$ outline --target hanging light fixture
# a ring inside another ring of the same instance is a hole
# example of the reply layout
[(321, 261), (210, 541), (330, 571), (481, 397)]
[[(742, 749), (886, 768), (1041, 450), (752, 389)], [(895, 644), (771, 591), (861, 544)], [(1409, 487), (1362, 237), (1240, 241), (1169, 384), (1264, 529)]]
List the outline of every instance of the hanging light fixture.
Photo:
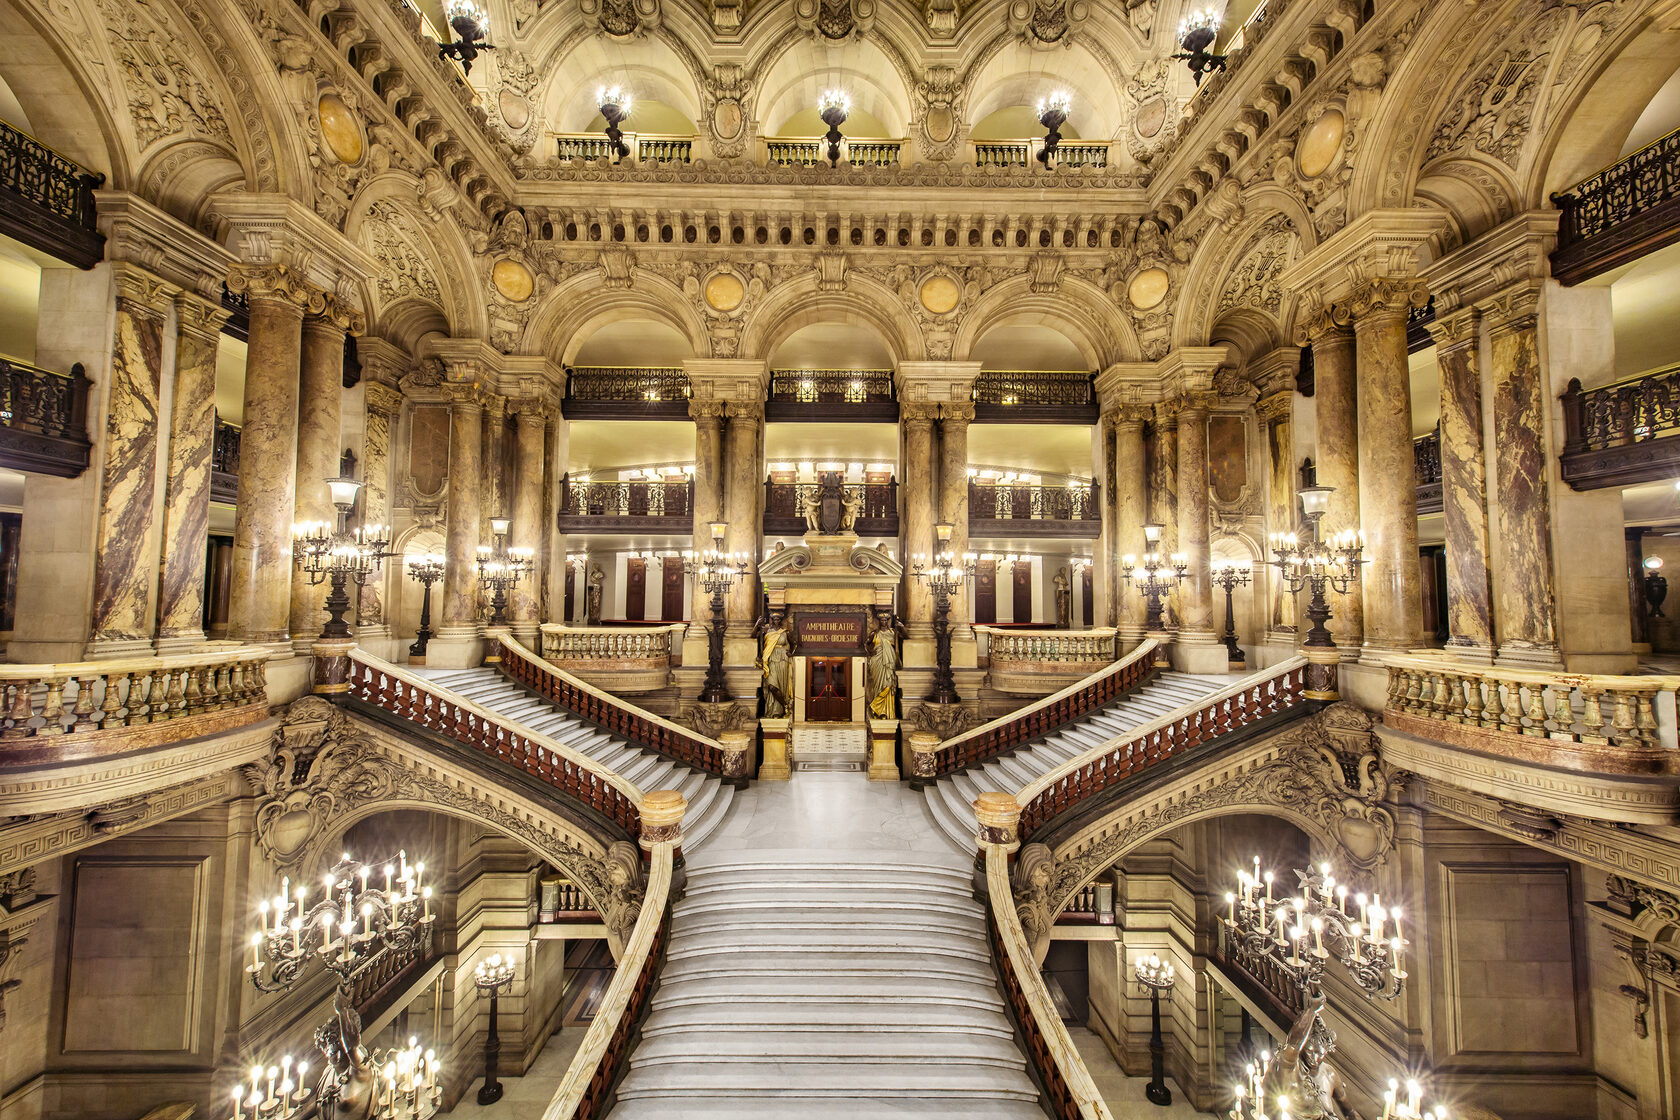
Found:
[(1048, 171), (1050, 162), (1061, 141), (1060, 126), (1066, 121), (1071, 107), (1071, 97), (1066, 91), (1058, 90), (1038, 102), (1037, 112), (1040, 123), (1048, 130), (1042, 147), (1036, 157)]
[(820, 118), (830, 127), (824, 138), (828, 142), (827, 156), (832, 167), (837, 167), (841, 144), (844, 139), (839, 127), (848, 118), (851, 106), (851, 98), (839, 89), (831, 89), (824, 92), (818, 103)]
[(599, 111), (607, 123), (605, 132), (613, 153), (620, 159), (630, 156), (630, 149), (623, 139), (622, 124), (630, 116), (634, 101), (628, 90), (616, 85), (597, 89), (597, 103)]
[(457, 40), (439, 45), (439, 57), (459, 59), (464, 72), (470, 73), (472, 63), (479, 53), (496, 49), (494, 45), (487, 42), (489, 14), (473, 0), (449, 0), (445, 13), (450, 27), (455, 33)]
[(1206, 73), (1212, 70), (1224, 71), (1228, 56), (1211, 52), (1207, 49), (1214, 43), (1222, 16), (1211, 8), (1198, 11), (1192, 11), (1181, 21), (1178, 31), (1179, 42), (1183, 50), (1171, 57), (1187, 62), (1198, 87)]

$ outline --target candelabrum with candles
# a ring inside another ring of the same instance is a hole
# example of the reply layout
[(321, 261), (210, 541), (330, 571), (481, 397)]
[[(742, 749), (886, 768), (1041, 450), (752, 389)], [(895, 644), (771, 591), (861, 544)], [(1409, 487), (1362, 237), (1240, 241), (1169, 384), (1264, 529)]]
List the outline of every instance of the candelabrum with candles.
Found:
[(1310, 531), (1309, 539), (1303, 543), (1295, 533), (1272, 533), (1270, 545), (1286, 588), (1293, 594), (1305, 588), (1309, 594), (1309, 604), (1305, 613), (1312, 624), (1303, 643), (1307, 648), (1334, 649), (1336, 644), (1325, 624), (1331, 617), (1327, 599), (1328, 590), (1345, 595), (1358, 578), (1363, 559), (1363, 534), (1349, 531), (1338, 533), (1327, 542), (1322, 538), (1321, 521), (1334, 488), (1326, 486), (1301, 487), (1298, 492)]
[(357, 861), (347, 854), (323, 877), (319, 897), (312, 901), (310, 889), (283, 876), (278, 894), (259, 903), (259, 929), (251, 937), (251, 962), (245, 969), (256, 989), (267, 993), (289, 990), (317, 964), (336, 978), (333, 1020), (317, 1029), (313, 1039), (328, 1061), (317, 1093), (324, 1106), (348, 1097), (352, 1082), (369, 1067), (370, 1056), (361, 1044), (361, 1023), (352, 996), (355, 980), (388, 955), (403, 963), (429, 950), (435, 916), (430, 908), (432, 889), (423, 883), (424, 863), (409, 864), (404, 851), (396, 859), (377, 866)]
[(490, 522), (494, 542), (493, 546), (480, 546), (476, 560), (480, 585), (490, 594), (493, 611), (490, 624), (494, 626), (504, 625), (506, 621), (505, 611), (508, 603), (508, 594), (519, 581), (531, 574), (534, 569), (534, 551), (528, 548), (511, 548), (506, 544), (511, 521), (505, 517), (491, 517)]
[(1212, 52), (1208, 49), (1215, 41), (1221, 21), (1220, 14), (1211, 7), (1200, 11), (1192, 11), (1182, 20), (1178, 29), (1178, 37), (1182, 51), (1173, 55), (1174, 59), (1186, 61), (1198, 86), (1207, 72), (1226, 69), (1227, 55)]
[(320, 522), (300, 523), (293, 526), (293, 556), (295, 565), (305, 573), (311, 586), (330, 581), (330, 590), (323, 606), (329, 616), (320, 636), (321, 640), (346, 640), (351, 637), (344, 616), (352, 604), (346, 589), (350, 581), (361, 587), (390, 553), (387, 527), (379, 525), (350, 526), (349, 519), (361, 483), (347, 476), (325, 480), (338, 513), (336, 525)]
[(1169, 1106), (1173, 1099), (1164, 1079), (1164, 1040), (1162, 1032), (1160, 1002), (1161, 996), (1171, 991), (1176, 981), (1173, 964), (1163, 961), (1156, 953), (1141, 956), (1134, 962), (1134, 976), (1140, 984), (1149, 991), (1151, 1000), (1151, 1034), (1149, 1046), (1151, 1059), (1151, 1078), (1145, 1089), (1146, 1099), (1159, 1106)]
[(824, 138), (827, 143), (827, 156), (832, 167), (836, 167), (841, 153), (841, 147), (844, 137), (839, 128), (848, 118), (852, 101), (847, 94), (837, 89), (831, 89), (824, 92), (819, 101), (819, 115), (823, 122), (829, 126)]
[(1248, 585), (1252, 580), (1253, 570), (1251, 565), (1226, 561), (1214, 561), (1210, 569), (1210, 578), (1213, 586), (1223, 590), (1225, 598), (1225, 619), (1224, 640), (1228, 653), (1229, 663), (1234, 666), (1245, 663), (1245, 656), (1238, 642), (1234, 621), (1233, 596), (1235, 588)]
[(365, 1115), (371, 1120), (423, 1120), (436, 1114), (441, 1104), (441, 1062), (432, 1049), (422, 1050), (416, 1037), (410, 1036), (405, 1047), (394, 1046), (370, 1055), (370, 1067), (373, 1073)]
[(952, 595), (960, 592), (977, 570), (978, 556), (972, 552), (958, 555), (949, 550), (954, 528), (948, 521), (935, 524), (935, 535), (940, 549), (930, 562), (926, 555), (917, 555), (912, 562), (912, 575), (926, 584), (934, 598), (934, 628), (936, 660), (932, 691), (924, 698), (929, 703), (947, 705), (960, 703), (960, 697), (955, 687), (952, 662), (950, 612)]
[(598, 109), (606, 123), (605, 133), (616, 157), (621, 159), (630, 156), (630, 149), (623, 139), (621, 124), (631, 115), (633, 100), (629, 91), (618, 86), (598, 88), (597, 97)]
[(713, 549), (698, 553), (690, 551), (684, 554), (684, 570), (689, 576), (698, 578), (701, 588), (709, 597), (711, 620), (708, 632), (708, 661), (706, 677), (698, 700), (702, 703), (724, 703), (732, 700), (723, 673), (725, 622), (725, 598), (737, 580), (746, 577), (749, 565), (747, 553), (725, 553), (722, 547), (728, 524), (720, 521), (708, 523)]
[(1146, 609), (1145, 627), (1148, 632), (1159, 632), (1162, 628), (1163, 599), (1172, 590), (1181, 584), (1188, 575), (1188, 559), (1182, 552), (1165, 558), (1158, 550), (1163, 527), (1156, 523), (1146, 523), (1143, 527), (1147, 549), (1141, 564), (1133, 554), (1122, 557), (1122, 573), (1127, 582), (1138, 589), (1144, 596)]
[(445, 558), (438, 555), (429, 554), (407, 562), (408, 575), (423, 585), (423, 597), (416, 640), (409, 648), (409, 656), (424, 659), (432, 632), (430, 625), (432, 586), (443, 578), (445, 571)]
[(489, 32), (489, 15), (475, 0), (450, 0), (445, 13), (450, 27), (457, 37), (454, 41), (439, 43), (438, 52), (440, 58), (452, 57), (460, 61), (465, 73), (470, 73), (471, 65), (480, 53), (497, 49), (485, 40)]
[(1067, 119), (1071, 106), (1071, 97), (1067, 92), (1058, 90), (1037, 103), (1037, 113), (1040, 123), (1048, 130), (1043, 143), (1035, 158), (1048, 170), (1052, 159), (1062, 138), (1060, 127)]
[(250, 1085), (248, 1090), (242, 1082), (232, 1090), (232, 1120), (297, 1120), (301, 1120), (316, 1104), (315, 1096), (307, 1084), (308, 1062), (294, 1064), (291, 1054), (283, 1055), (279, 1066), (253, 1065), (250, 1070)]
[(479, 1105), (486, 1106), (500, 1099), (503, 1091), (497, 1076), (497, 1066), (500, 1050), (498, 1027), (498, 998), (501, 990), (511, 984), (516, 972), (513, 960), (497, 953), (479, 962), (474, 969), (473, 982), (479, 992), (489, 998), (488, 1025), (484, 1054), (485, 1067), (484, 1082), (476, 1097)]

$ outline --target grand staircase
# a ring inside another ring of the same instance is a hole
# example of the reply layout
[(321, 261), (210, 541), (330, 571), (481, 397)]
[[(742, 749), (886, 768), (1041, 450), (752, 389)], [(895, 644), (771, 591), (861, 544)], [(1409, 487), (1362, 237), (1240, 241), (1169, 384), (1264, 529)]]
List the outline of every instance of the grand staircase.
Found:
[(644, 792), (674, 788), (683, 793), (689, 804), (682, 828), (687, 844), (696, 846), (722, 822), (735, 792), (729, 783), (637, 746), (582, 720), (509, 680), (493, 667), (460, 670), (420, 672), (426, 678), (503, 717), (558, 740), (610, 768)]
[(955, 843), (969, 849), (975, 845), (974, 799), (982, 792), (1016, 792), (1044, 774), (1087, 751), (1198, 700), (1227, 685), (1232, 677), (1191, 675), (1169, 671), (1159, 673), (1114, 702), (1050, 734), (996, 759), (945, 775), (925, 790), (925, 796), (941, 831)]

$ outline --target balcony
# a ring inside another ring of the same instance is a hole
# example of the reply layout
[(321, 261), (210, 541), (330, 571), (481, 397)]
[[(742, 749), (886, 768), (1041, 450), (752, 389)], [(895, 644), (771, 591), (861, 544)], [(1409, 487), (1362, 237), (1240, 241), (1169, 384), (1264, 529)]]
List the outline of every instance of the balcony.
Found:
[(80, 363), (74, 364), (67, 376), (24, 363), (0, 359), (0, 466), (22, 471), (71, 478), (79, 476), (89, 466), (91, 447), (86, 431), (86, 413), (89, 382)]
[(769, 396), (766, 407), (766, 420), (772, 422), (832, 422), (841, 421), (897, 423), (898, 409), (894, 391), (892, 370), (834, 370), (802, 369), (772, 371)]
[(1094, 424), (1100, 420), (1092, 373), (1084, 371), (1032, 371), (1006, 370), (982, 372), (975, 381), (973, 395), (976, 422)]
[(682, 623), (652, 627), (608, 627), (594, 626), (577, 628), (555, 624), (544, 624), (541, 628), (541, 654), (546, 661), (594, 686), (615, 694), (647, 693), (662, 689), (670, 682), (673, 640), (685, 628)]
[[(624, 132), (623, 139), (638, 163), (663, 162), (687, 164), (691, 161), (694, 136), (685, 135)], [(560, 161), (605, 159), (616, 162), (618, 157), (614, 145), (601, 133), (569, 133), (555, 135), (557, 157)]]
[[(809, 524), (801, 511), (808, 500), (815, 495), (819, 487), (817, 482), (806, 483), (767, 481), (762, 533), (767, 536), (802, 537), (809, 531)], [(862, 506), (853, 528), (859, 537), (897, 537), (899, 530), (897, 482), (895, 477), (885, 482), (845, 484), (842, 489), (845, 496), (854, 499), (861, 490)]]
[[(790, 139), (768, 138), (764, 140), (765, 164), (782, 167), (809, 167), (827, 165), (827, 141), (821, 138), (807, 139)], [(885, 140), (849, 139), (841, 142), (841, 159), (859, 167), (890, 167), (899, 165), (903, 140)]]
[(1097, 485), (1093, 482), (1054, 486), (987, 482), (972, 478), (969, 485), (969, 538), (1098, 538), (1101, 524)]
[(1656, 140), (1565, 192), (1551, 196), (1561, 213), (1557, 247), (1551, 255), (1553, 277), (1567, 287), (1618, 267), (1680, 239), (1680, 129)]
[[(1036, 162), (1043, 143), (1042, 137), (1017, 140), (985, 141), (973, 141), (975, 165), (979, 167), (1029, 167)], [(1062, 140), (1051, 158), (1052, 167), (1074, 169), (1087, 167), (1107, 169), (1109, 145), (1107, 141), (1092, 141)]]
[(91, 173), (25, 134), (0, 121), (0, 232), (78, 267), (88, 269), (103, 260), (104, 235), (97, 231), (93, 191), (104, 183), (104, 175)]
[(573, 480), (568, 476), (561, 480), (561, 500), (557, 521), (558, 531), (565, 533), (650, 533), (688, 535), (693, 531), (692, 480), (666, 482)]
[(689, 377), (680, 367), (568, 367), (567, 387), (561, 410), (567, 419), (688, 419)]
[(1562, 478), (1574, 489), (1583, 491), (1670, 480), (1680, 471), (1680, 415), (1680, 365), (1629, 381), (1587, 391), (1573, 378), (1561, 398), (1566, 440), (1560, 456)]
[(240, 455), (241, 427), (223, 421), (218, 417), (215, 422), (214, 437), (211, 462), (211, 501), (233, 504), (237, 502), (238, 478), (240, 466)]
[(1442, 481), (1440, 430), (1438, 424), (1433, 432), (1414, 440), (1414, 455), (1416, 482), (1416, 501), (1418, 514), (1441, 513), (1444, 508)]
[(988, 683), (995, 691), (1028, 696), (1045, 696), (1070, 686), (1117, 660), (1116, 631), (1108, 628), (1087, 630), (1005, 629), (987, 625), (975, 625), (974, 630), (985, 637), (988, 657)]

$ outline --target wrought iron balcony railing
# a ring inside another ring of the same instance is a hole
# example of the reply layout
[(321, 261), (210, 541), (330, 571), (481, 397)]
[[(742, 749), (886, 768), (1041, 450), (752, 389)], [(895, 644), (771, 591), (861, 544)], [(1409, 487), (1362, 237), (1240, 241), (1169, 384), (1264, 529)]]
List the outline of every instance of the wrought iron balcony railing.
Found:
[(1420, 513), (1441, 512), (1443, 505), (1440, 429), (1438, 424), (1432, 433), (1414, 440), (1414, 457), (1416, 481), (1417, 507)]
[(1003, 484), (985, 482), (975, 479), (969, 484), (969, 530), (971, 538), (995, 536), (1032, 537), (1097, 537), (1100, 532), (1100, 509), (1097, 486), (1094, 482), (1059, 486)]
[(89, 383), (81, 363), (74, 364), (67, 376), (31, 365), (0, 358), (0, 467), (64, 477), (77, 477), (88, 467), (92, 445), (86, 433), (86, 414)]
[(1561, 212), (1557, 246), (1551, 255), (1553, 277), (1565, 285), (1572, 285), (1626, 263), (1680, 239), (1680, 131), (1676, 129), (1551, 199)]
[(995, 370), (982, 372), (976, 379), (973, 391), (976, 421), (1095, 423), (1099, 415), (1092, 374), (1085, 371), (1043, 371)]
[(564, 477), (561, 483), (561, 499), (557, 527), (564, 532), (621, 532), (650, 531), (688, 533), (692, 531), (692, 480), (668, 482), (598, 481), (578, 482)]
[(563, 402), (563, 412), (569, 418), (591, 417), (598, 418), (687, 417), (687, 403), (691, 390), (688, 375), (679, 367), (579, 367), (568, 368), (566, 395)]
[(222, 421), (218, 416), (215, 422), (211, 467), (211, 500), (231, 503), (236, 503), (240, 462), (241, 427)]
[(20, 131), (0, 121), (0, 232), (81, 268), (90, 268), (103, 259), (104, 236), (97, 229), (93, 191), (104, 183), (104, 175), (92, 173)]
[(1680, 409), (1680, 365), (1614, 385), (1584, 391), (1578, 379), (1572, 379), (1561, 398), (1566, 439), (1560, 456), (1562, 478), (1578, 491), (1673, 479), (1680, 467)]
[(898, 418), (892, 370), (808, 369), (772, 370), (766, 418), (772, 421), (833, 421), (841, 419), (892, 422)]
[[(781, 483), (767, 480), (763, 531), (766, 536), (803, 536), (808, 530), (808, 523), (802, 511), (805, 503), (817, 490), (817, 483)], [(863, 502), (853, 530), (861, 537), (897, 537), (899, 528), (896, 478), (884, 483), (851, 483), (843, 488), (847, 496), (853, 497), (861, 490)]]

